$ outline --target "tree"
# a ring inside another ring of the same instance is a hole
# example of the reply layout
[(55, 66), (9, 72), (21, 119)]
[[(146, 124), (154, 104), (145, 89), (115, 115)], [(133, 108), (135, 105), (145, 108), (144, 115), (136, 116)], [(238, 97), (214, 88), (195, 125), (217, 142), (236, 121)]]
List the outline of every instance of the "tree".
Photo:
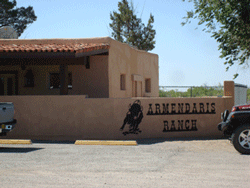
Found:
[(247, 91), (247, 102), (249, 105), (250, 101), (250, 88), (248, 88)]
[[(193, 2), (195, 11), (187, 11), (187, 17), (184, 17), (185, 21), (181, 23), (184, 25), (187, 23), (190, 23), (190, 19), (199, 19), (198, 25), (205, 24), (206, 28), (202, 29), (208, 32), (212, 32), (212, 36), (219, 44), (218, 48), (221, 54), (219, 58), (225, 58), (225, 65), (227, 65), (226, 71), (228, 68), (236, 63), (236, 64), (248, 66), (248, 61), (250, 54), (250, 0), (189, 0), (189, 2)], [(237, 73), (234, 76), (235, 79), (238, 75)]]
[(6, 26), (10, 26), (14, 28), (19, 36), (23, 33), (27, 26), (28, 25), (34, 22), (37, 18), (35, 15), (33, 8), (33, 7), (30, 6), (26, 8), (24, 7), (16, 8), (16, 0), (11, 1), (9, 0), (1, 0), (0, 3), (0, 28)]
[(135, 12), (135, 10), (133, 6), (133, 3), (129, 4), (127, 0), (122, 0), (122, 1), (118, 3), (118, 9), (119, 13), (114, 11), (110, 14), (110, 18), (112, 22), (112, 23), (109, 24), (112, 30), (113, 30), (112, 35), (115, 39), (116, 40), (126, 43), (132, 46), (136, 47), (141, 50), (145, 50), (147, 51), (151, 50), (155, 48), (155, 40), (154, 40), (156, 32), (153, 28), (154, 18), (152, 14), (151, 13), (146, 27), (142, 22), (141, 19), (136, 17)]

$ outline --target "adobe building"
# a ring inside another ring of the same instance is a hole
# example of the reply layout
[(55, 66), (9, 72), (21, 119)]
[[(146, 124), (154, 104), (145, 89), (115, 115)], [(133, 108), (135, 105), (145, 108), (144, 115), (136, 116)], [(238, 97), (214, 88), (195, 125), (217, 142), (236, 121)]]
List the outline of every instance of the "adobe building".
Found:
[(124, 140), (154, 138), (221, 138), (223, 134), (217, 129), (217, 125), (221, 120), (221, 113), (226, 109), (231, 109), (234, 103), (235, 84), (231, 81), (224, 81), (224, 96), (203, 97), (197, 98), (159, 98), (158, 55), (136, 49), (107, 37), (105, 38), (79, 39), (51, 39), (17, 40), (0, 40), (0, 102), (13, 102), (15, 107), (15, 118), (17, 122), (15, 129), (8, 134), (6, 138), (42, 140), (58, 140), (63, 141), (88, 140)]
[(0, 40), (0, 95), (83, 95), (90, 98), (117, 98), (140, 97), (158, 97), (159, 90), (158, 61), (158, 55), (135, 49), (126, 44), (118, 42), (108, 37), (102, 38), (74, 39), (28, 39), (23, 40), (17, 39), (4, 39)]

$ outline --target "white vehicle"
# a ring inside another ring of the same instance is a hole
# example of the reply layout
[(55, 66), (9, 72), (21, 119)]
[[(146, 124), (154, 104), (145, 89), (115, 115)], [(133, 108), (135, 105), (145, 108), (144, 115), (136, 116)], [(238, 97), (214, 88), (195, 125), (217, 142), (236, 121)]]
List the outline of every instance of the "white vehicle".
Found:
[(0, 136), (4, 136), (14, 128), (17, 121), (18, 120), (14, 119), (14, 107), (13, 103), (9, 102), (4, 102), (6, 103), (0, 103)]

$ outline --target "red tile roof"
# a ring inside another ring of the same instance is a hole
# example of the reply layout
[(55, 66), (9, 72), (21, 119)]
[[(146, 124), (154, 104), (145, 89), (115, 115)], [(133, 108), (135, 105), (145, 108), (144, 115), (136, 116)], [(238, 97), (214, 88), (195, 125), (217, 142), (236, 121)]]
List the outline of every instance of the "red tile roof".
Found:
[(92, 43), (86, 44), (88, 43), (81, 43), (75, 44), (71, 43), (73, 44), (0, 44), (0, 53), (3, 52), (65, 52), (80, 53), (89, 52), (97, 50), (105, 49), (109, 49), (109, 44), (105, 43), (96, 44)]

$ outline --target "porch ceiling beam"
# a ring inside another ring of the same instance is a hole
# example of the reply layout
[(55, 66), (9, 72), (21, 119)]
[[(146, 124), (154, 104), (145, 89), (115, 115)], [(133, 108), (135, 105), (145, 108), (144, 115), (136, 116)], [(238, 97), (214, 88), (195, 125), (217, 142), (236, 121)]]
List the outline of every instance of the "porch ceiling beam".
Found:
[(6, 59), (7, 58), (44, 58), (77, 58), (87, 56), (97, 55), (105, 53), (108, 53), (109, 50), (107, 49), (99, 49), (101, 50), (96, 50), (88, 52), (6, 52), (0, 53), (0, 59), (2, 58)]
[(65, 52), (7, 52), (5, 53), (0, 53), (0, 58), (32, 58), (75, 58), (75, 53)]
[(99, 49), (101, 50), (96, 50), (88, 52), (81, 52), (83, 53), (79, 52), (76, 52), (75, 56), (76, 58), (80, 57), (89, 56), (97, 55), (105, 53), (108, 53), (109, 50), (107, 49)]
[(16, 66), (23, 65), (27, 66), (34, 65), (58, 65), (62, 64), (73, 65), (86, 65), (86, 62), (84, 57), (82, 58), (19, 58), (9, 58), (1, 59), (0, 57), (0, 66), (7, 66), (5, 65), (12, 66)]

